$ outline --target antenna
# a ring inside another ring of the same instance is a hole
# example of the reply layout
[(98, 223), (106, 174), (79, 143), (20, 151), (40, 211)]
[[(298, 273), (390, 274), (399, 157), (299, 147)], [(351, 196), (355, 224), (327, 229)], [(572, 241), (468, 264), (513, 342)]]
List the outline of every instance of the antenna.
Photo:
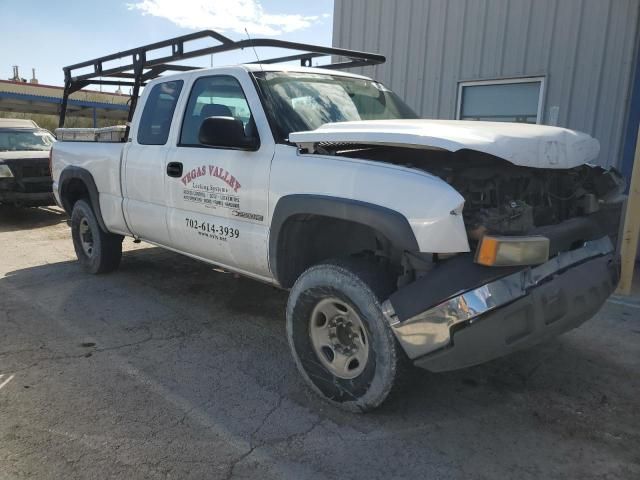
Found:
[(248, 39), (251, 44), (253, 51), (260, 66), (262, 71), (264, 72), (264, 67), (263, 69), (262, 63), (259, 57), (255, 48), (255, 45), (253, 45), (251, 38), (248, 31), (246, 27), (245, 26), (245, 31)]

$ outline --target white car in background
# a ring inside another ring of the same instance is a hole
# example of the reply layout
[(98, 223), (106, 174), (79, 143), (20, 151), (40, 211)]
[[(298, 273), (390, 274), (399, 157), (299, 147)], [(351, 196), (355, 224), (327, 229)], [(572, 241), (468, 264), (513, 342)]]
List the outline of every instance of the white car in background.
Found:
[(0, 118), (0, 204), (19, 206), (43, 206), (55, 204), (52, 189), (52, 180), (49, 165), (49, 153), (55, 140), (54, 136), (48, 131), (39, 127), (36, 123), (30, 120)]

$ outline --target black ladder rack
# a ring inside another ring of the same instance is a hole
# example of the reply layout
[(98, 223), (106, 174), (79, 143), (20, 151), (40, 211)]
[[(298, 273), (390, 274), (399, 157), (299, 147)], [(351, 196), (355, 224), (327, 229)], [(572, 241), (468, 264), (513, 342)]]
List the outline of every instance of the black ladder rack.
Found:
[[(59, 119), (59, 128), (64, 126), (69, 95), (89, 85), (107, 85), (130, 86), (132, 90), (127, 123), (131, 122), (141, 88), (150, 80), (159, 76), (166, 71), (187, 71), (202, 68), (190, 66), (171, 64), (173, 62), (231, 51), (257, 47), (271, 47), (304, 52), (302, 53), (263, 60), (261, 63), (268, 64), (299, 60), (302, 66), (312, 67), (312, 58), (331, 56), (342, 57), (347, 60), (321, 66), (327, 69), (343, 69), (384, 63), (386, 59), (383, 55), (330, 47), (263, 38), (235, 41), (213, 30), (204, 30), (112, 54), (64, 67), (65, 84)], [(185, 50), (185, 42), (204, 39), (216, 40), (216, 45), (189, 51)], [(148, 53), (171, 46), (171, 55), (150, 59)], [(116, 67), (103, 69), (104, 63), (121, 60), (123, 64)], [(92, 68), (93, 72), (74, 75), (74, 71), (88, 68)]]

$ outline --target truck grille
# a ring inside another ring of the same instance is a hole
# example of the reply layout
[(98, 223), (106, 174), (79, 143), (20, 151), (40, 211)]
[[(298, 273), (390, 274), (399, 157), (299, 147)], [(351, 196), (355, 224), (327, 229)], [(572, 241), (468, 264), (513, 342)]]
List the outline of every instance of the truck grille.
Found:
[(7, 164), (11, 169), (16, 180), (46, 177), (50, 178), (49, 163), (48, 158), (36, 158), (34, 159), (30, 158), (28, 159), (15, 159), (5, 160), (3, 163)]
[(11, 170), (14, 176), (13, 186), (10, 190), (26, 193), (43, 193), (50, 192), (52, 188), (52, 180), (49, 168), (49, 162), (48, 158), (30, 158), (28, 159), (12, 159), (3, 161)]
[(42, 164), (32, 165), (26, 165), (22, 167), (22, 178), (42, 177), (46, 177), (50, 176), (48, 161), (43, 166)]

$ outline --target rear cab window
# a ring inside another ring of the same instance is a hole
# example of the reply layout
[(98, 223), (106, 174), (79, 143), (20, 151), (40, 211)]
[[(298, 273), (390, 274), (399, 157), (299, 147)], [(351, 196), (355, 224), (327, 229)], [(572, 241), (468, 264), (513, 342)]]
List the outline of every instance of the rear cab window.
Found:
[(155, 84), (146, 100), (139, 124), (137, 136), (137, 142), (142, 145), (165, 145), (167, 141), (175, 109), (183, 84), (182, 79)]

